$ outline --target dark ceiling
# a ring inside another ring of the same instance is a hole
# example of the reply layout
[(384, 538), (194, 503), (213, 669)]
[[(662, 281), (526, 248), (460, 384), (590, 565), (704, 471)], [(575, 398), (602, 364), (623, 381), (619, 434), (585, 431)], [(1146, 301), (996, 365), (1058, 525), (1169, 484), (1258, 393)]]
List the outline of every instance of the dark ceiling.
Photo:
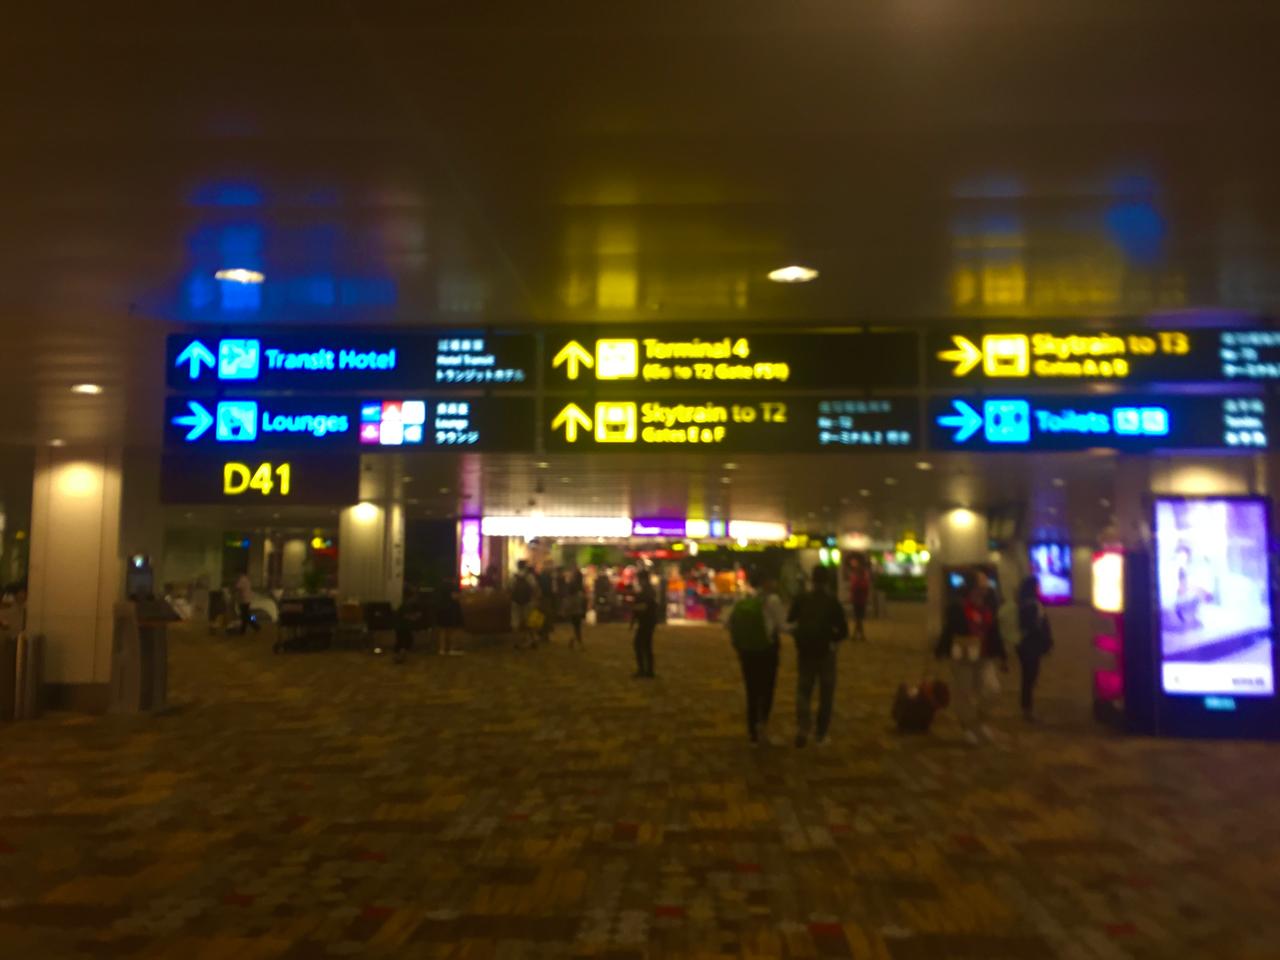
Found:
[[(246, 320), (217, 300), (213, 270), (248, 265), (267, 274), (255, 322), (332, 323), (534, 322), (731, 319), (780, 321), (917, 320), (965, 316), (1107, 317), (1219, 308), (1267, 315), (1280, 303), (1280, 112), (1280, 4), (1269, 2), (942, 0), (634, 3), (312, 2), (19, 4), (7, 10), (0, 45), (0, 197), (0, 443), (111, 438), (155, 442), (162, 332), (179, 323)], [(820, 280), (802, 287), (770, 284), (766, 271), (793, 261), (819, 268)], [(66, 388), (85, 379), (106, 385), (102, 398), (72, 397)]]

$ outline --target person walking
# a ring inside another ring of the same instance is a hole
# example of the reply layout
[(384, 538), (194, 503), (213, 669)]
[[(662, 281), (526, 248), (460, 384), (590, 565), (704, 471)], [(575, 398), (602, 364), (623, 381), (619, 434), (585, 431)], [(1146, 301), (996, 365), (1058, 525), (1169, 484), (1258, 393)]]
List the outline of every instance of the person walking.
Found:
[(779, 659), (779, 638), (786, 626), (786, 615), (781, 601), (776, 592), (776, 580), (771, 574), (762, 574), (754, 591), (733, 605), (726, 620), (726, 626), (739, 659), (744, 681), (748, 737), (753, 744), (774, 742), (768, 735), (768, 724), (773, 702)]
[(636, 659), (637, 669), (633, 677), (639, 679), (655, 679), (653, 642), (659, 614), (657, 597), (650, 578), (647, 572), (641, 571), (639, 575), (639, 590), (634, 600), (632, 608), (633, 645)]
[(1030, 723), (1036, 722), (1033, 706), (1034, 690), (1039, 676), (1041, 659), (1053, 649), (1053, 638), (1045, 609), (1039, 598), (1038, 581), (1034, 576), (1027, 576), (1019, 588), (1019, 608), (1018, 612), (1020, 639), (1017, 649), (1021, 670), (1021, 706), (1024, 719)]
[(819, 707), (816, 728), (816, 741), (820, 746), (829, 744), (829, 728), (833, 710), (836, 681), (837, 645), (848, 636), (848, 623), (843, 609), (832, 589), (831, 570), (818, 566), (812, 571), (812, 587), (799, 595), (793, 602), (788, 619), (795, 636), (797, 652), (797, 690), (796, 707), (797, 729), (795, 744), (798, 748), (806, 747), (811, 729), (811, 702), (815, 681), (819, 689)]
[(535, 604), (537, 589), (535, 580), (526, 561), (520, 560), (511, 587), (512, 617), (512, 629), (516, 635), (515, 648), (519, 650), (530, 649), (536, 646), (536, 636), (530, 620)]
[(252, 584), (246, 571), (240, 575), (235, 584), (235, 591), (240, 622), (239, 634), (242, 636), (246, 635), (248, 629), (251, 625), (255, 633), (259, 632), (260, 626), (252, 616), (251, 606), (254, 595)]
[(986, 723), (987, 699), (998, 689), (997, 662), (1004, 663), (1007, 659), (997, 619), (995, 595), (985, 574), (978, 572), (966, 577), (964, 590), (950, 601), (945, 615), (943, 630), (935, 652), (940, 659), (948, 659), (952, 662), (957, 717), (960, 722), (965, 740), (972, 745), (991, 741), (994, 735)]
[(853, 639), (862, 641), (866, 640), (864, 625), (871, 588), (871, 578), (869, 568), (863, 560), (855, 558), (850, 577), (851, 604), (854, 620), (854, 628)]
[(561, 595), (561, 615), (571, 626), (570, 648), (584, 649), (583, 624), (587, 607), (584, 578), (580, 569), (575, 567), (565, 572)]

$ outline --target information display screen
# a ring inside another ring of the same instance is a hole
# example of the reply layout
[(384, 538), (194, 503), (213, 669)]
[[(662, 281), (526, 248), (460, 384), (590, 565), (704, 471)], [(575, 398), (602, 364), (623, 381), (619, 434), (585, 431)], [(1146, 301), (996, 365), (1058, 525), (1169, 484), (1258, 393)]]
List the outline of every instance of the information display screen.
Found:
[(183, 391), (230, 389), (248, 392), (284, 390), (328, 391), (534, 389), (536, 334), (490, 334), (474, 331), (442, 330), (404, 333), (364, 332), (348, 328), (327, 333), (260, 332), (234, 336), (221, 332), (169, 336), (167, 343), (167, 383)]
[(1166, 694), (1185, 695), (1270, 696), (1274, 694), (1273, 617), (1268, 555), (1268, 503), (1262, 498), (1213, 498), (1159, 499), (1154, 504), (1161, 681)]
[(288, 454), (280, 456), (247, 452), (222, 456), (209, 454), (167, 451), (161, 459), (161, 502), (169, 504), (206, 504), (233, 503), (246, 506), (263, 505), (345, 505), (357, 502), (359, 491), (360, 460), (358, 455), (340, 455)]
[(1102, 331), (1085, 328), (1021, 326), (933, 333), (928, 336), (926, 347), (928, 386), (941, 387), (978, 383), (1016, 387), (1036, 384), (1052, 387), (1088, 382), (1132, 383), (1191, 382), (1213, 383), (1280, 380), (1280, 332), (1206, 329), (1145, 329)]
[(1047, 605), (1069, 604), (1072, 599), (1072, 561), (1071, 548), (1069, 544), (1055, 542), (1038, 542), (1030, 545), (1029, 550), (1032, 573), (1036, 579), (1040, 600)]
[(897, 451), (918, 449), (918, 401), (909, 398), (877, 399), (828, 399), (813, 397), (788, 397), (776, 400), (666, 397), (659, 399), (598, 399), (591, 401), (568, 400), (546, 405), (544, 439), (547, 450), (625, 452), (662, 450), (744, 452)]
[(1024, 394), (979, 398), (932, 398), (929, 403), (929, 446), (936, 450), (1065, 451), (1099, 448), (1140, 451), (1159, 449), (1212, 450), (1255, 450), (1267, 448), (1270, 429), (1269, 401), (1261, 397), (1093, 395), (1085, 396)]
[(376, 398), (297, 396), (210, 399), (185, 396), (167, 398), (164, 444), (169, 449), (221, 450), (252, 449), (366, 452), (429, 450), (534, 451), (535, 445), (534, 405), (525, 399), (506, 397), (460, 398)]
[(750, 326), (732, 327), (692, 324), (680, 327), (603, 328), (545, 332), (544, 382), (548, 390), (580, 387), (604, 392), (633, 391), (642, 384), (647, 389), (745, 392), (810, 391), (836, 387), (878, 389), (913, 389), (919, 386), (917, 334), (911, 331), (870, 331), (755, 333)]

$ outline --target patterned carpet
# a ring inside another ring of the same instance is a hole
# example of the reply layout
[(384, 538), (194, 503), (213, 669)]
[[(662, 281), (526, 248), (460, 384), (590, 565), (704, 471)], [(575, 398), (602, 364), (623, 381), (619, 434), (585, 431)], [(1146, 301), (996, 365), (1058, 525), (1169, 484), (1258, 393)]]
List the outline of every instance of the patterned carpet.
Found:
[[(50, 716), (31, 724), (0, 726), (0, 958), (84, 957), (184, 958), (439, 957), (457, 958), (833, 957), (887, 960), (1280, 957), (1280, 748), (1264, 745), (1129, 740), (1112, 737), (1087, 722), (1084, 631), (1064, 629), (1046, 672), (1045, 725), (1031, 729), (1013, 718), (1013, 689), (1005, 691), (998, 746), (976, 750), (961, 745), (950, 714), (926, 737), (898, 737), (886, 721), (891, 692), (900, 679), (920, 676), (922, 631), (911, 615), (871, 625), (871, 642), (844, 649), (833, 746), (751, 748), (742, 729), (738, 669), (717, 629), (660, 629), (655, 683), (630, 680), (629, 648), (620, 627), (589, 632), (585, 653), (563, 645), (524, 654), (491, 645), (454, 659), (417, 654), (405, 666), (357, 652), (271, 656), (269, 637), (217, 640), (180, 632), (172, 640), (173, 711), (159, 718)], [(789, 735), (795, 664), (786, 650), (774, 728)]]

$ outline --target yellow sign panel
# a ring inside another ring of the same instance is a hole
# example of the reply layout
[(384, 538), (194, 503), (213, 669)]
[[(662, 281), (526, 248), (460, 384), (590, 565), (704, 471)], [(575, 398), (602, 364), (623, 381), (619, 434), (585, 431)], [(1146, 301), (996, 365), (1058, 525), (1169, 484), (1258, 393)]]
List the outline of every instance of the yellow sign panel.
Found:
[(595, 440), (600, 443), (634, 443), (637, 435), (637, 405), (632, 402), (620, 402), (608, 401), (595, 404)]
[(639, 343), (633, 339), (602, 339), (597, 341), (595, 361), (597, 379), (604, 380), (633, 379), (639, 374)]
[(265, 497), (274, 493), (279, 496), (286, 497), (290, 494), (292, 469), (290, 463), (273, 464), (263, 463), (253, 467), (247, 464), (238, 462), (226, 462), (223, 467), (223, 494), (229, 496), (237, 496), (253, 492)]
[(593, 370), (597, 381), (636, 380), (659, 383), (684, 381), (710, 383), (763, 381), (785, 383), (790, 380), (792, 371), (788, 362), (755, 356), (749, 337), (724, 337), (707, 340), (695, 337), (687, 340), (667, 340), (656, 338), (602, 338), (594, 341), (594, 351), (575, 340), (565, 343), (552, 359), (552, 369), (564, 368), (566, 379), (577, 380), (582, 370)]
[(951, 374), (954, 378), (966, 377), (980, 366), (985, 377), (996, 379), (1126, 379), (1133, 371), (1132, 357), (1161, 356), (1183, 356), (1190, 352), (1190, 336), (1180, 331), (1154, 331), (1147, 333), (1119, 335), (1100, 333), (1062, 335), (1040, 332), (1029, 334), (990, 334), (981, 338), (981, 346), (963, 335), (952, 335), (950, 347), (935, 354), (938, 360), (952, 365)]

